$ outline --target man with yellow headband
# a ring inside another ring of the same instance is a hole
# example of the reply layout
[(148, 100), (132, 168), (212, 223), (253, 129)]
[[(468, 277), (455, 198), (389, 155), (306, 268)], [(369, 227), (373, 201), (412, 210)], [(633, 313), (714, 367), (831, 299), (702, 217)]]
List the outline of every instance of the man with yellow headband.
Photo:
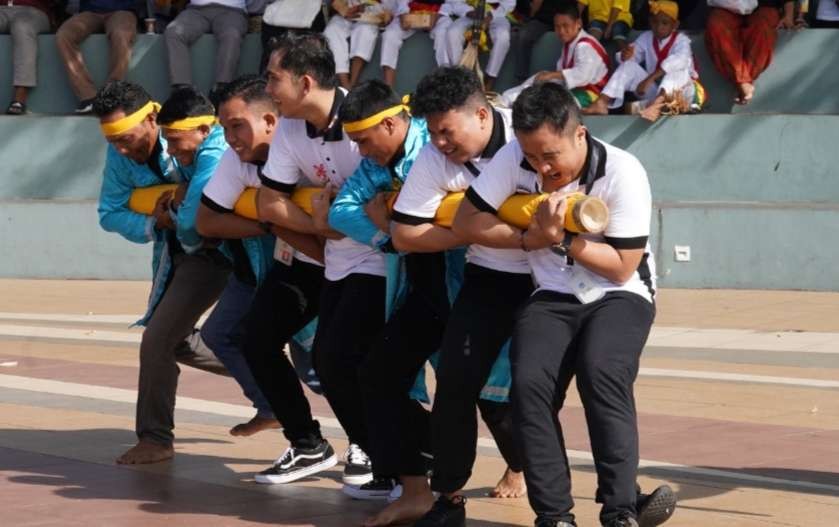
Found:
[[(361, 367), (361, 376), (371, 441), (371, 454), (376, 473), (384, 476), (369, 485), (387, 488), (393, 478), (398, 477), (403, 488), (400, 497), (378, 514), (365, 522), (365, 526), (391, 525), (417, 519), (431, 507), (433, 499), (426, 475), (430, 448), (430, 413), (418, 402), (429, 400), (423, 383), (414, 383), (419, 374), (424, 382), (424, 364), (439, 348), (450, 311), (450, 303), (461, 283), (464, 252), (463, 248), (429, 253), (408, 253), (401, 259), (396, 256), (390, 240), (390, 216), (386, 207), (387, 194), (400, 188), (420, 152), (431, 140), (424, 119), (409, 116), (409, 109), (384, 82), (368, 81), (349, 93), (339, 113), (345, 131), (358, 145), (365, 158), (338, 194), (330, 209), (329, 222), (333, 228), (354, 239), (388, 253), (389, 315), (385, 329)], [(501, 406), (492, 395), (507, 386), (503, 381), (499, 387), (488, 383), (478, 404), (485, 420), (509, 466), (520, 472), (521, 466), (512, 444), (511, 421), (508, 412), (494, 410)], [(504, 491), (499, 484), (492, 496), (502, 496)]]
[(668, 0), (650, 1), (650, 30), (641, 33), (635, 41), (620, 53), (620, 63), (599, 97), (584, 113), (607, 114), (610, 109), (622, 108), (626, 94), (639, 101), (629, 106), (629, 113), (640, 113), (643, 118), (653, 121), (659, 117), (666, 99), (681, 101), (680, 111), (701, 109), (705, 99), (704, 90), (698, 80), (689, 37), (677, 31), (679, 24), (679, 7), (676, 2)]
[[(140, 346), (140, 371), (136, 422), (137, 444), (117, 459), (118, 464), (137, 464), (158, 462), (173, 457), (173, 415), (178, 372), (177, 355), (201, 314), (215, 302), (225, 285), (229, 271), (227, 259), (216, 249), (205, 248), (195, 230), (195, 212), (201, 191), (225, 145), (220, 130), (205, 123), (191, 130), (161, 131), (158, 121), (160, 110), (165, 124), (178, 126), (192, 123), (180, 123), (183, 104), (177, 100), (170, 100), (162, 110), (141, 87), (130, 83), (114, 81), (103, 87), (94, 99), (93, 110), (100, 120), (102, 131), (109, 144), (99, 206), (100, 225), (107, 231), (114, 232), (135, 243), (153, 243), (153, 283), (147, 313), (139, 323), (146, 326)], [(182, 184), (175, 196), (166, 193), (158, 202), (152, 215), (148, 217), (129, 210), (128, 201), (133, 189), (166, 183)], [(198, 154), (187, 155), (191, 143), (201, 144)], [(226, 371), (217, 361), (211, 370), (220, 373)], [(202, 113), (212, 115), (212, 105)]]

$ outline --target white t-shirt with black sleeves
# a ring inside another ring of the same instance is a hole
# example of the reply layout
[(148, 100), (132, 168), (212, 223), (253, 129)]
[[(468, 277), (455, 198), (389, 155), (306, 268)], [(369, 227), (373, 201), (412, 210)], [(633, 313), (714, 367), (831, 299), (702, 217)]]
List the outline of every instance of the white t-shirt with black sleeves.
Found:
[[(625, 284), (620, 285), (556, 254), (548, 248), (526, 253), (538, 289), (573, 294), (571, 276), (574, 271), (586, 273), (590, 281), (605, 291), (626, 291), (635, 293), (652, 302), (655, 294), (655, 266), (649, 240), (652, 205), (651, 192), (645, 169), (633, 154), (601, 142), (587, 135), (588, 155), (581, 177), (557, 190), (564, 192), (582, 191), (602, 199), (609, 208), (610, 218), (605, 232), (600, 234), (581, 234), (586, 240), (607, 243), (617, 249), (646, 249), (637, 270)], [(519, 141), (515, 140), (502, 148), (469, 189), (466, 196), (479, 210), (494, 213), (510, 195), (542, 192), (542, 178), (525, 159)]]
[[(301, 119), (282, 118), (272, 141), (267, 162), (263, 170), (261, 180), (263, 185), (274, 190), (290, 194), (298, 187), (323, 187), (329, 182), (338, 190), (361, 162), (362, 158), (355, 143), (342, 131), (342, 124), (337, 118), (337, 112), (346, 94), (345, 90), (338, 88), (330, 113), (330, 126), (320, 135), (313, 126)], [(384, 255), (378, 250), (345, 237), (339, 240), (327, 240), (325, 248), (325, 277), (331, 281), (339, 281), (353, 272), (381, 276), (386, 275)], [(295, 257), (308, 261), (302, 254), (296, 252)]]
[[(513, 136), (511, 110), (493, 108), (493, 128), (490, 141), (480, 157), (463, 164), (453, 163), (431, 143), (423, 147), (413, 165), (395, 203), (392, 220), (396, 222), (413, 225), (433, 222), (437, 208), (448, 193), (465, 191), (474, 180), (481, 174), (492, 158)], [(470, 263), (498, 271), (522, 274), (530, 273), (526, 255), (521, 249), (499, 249), (473, 244), (467, 250), (466, 259)]]

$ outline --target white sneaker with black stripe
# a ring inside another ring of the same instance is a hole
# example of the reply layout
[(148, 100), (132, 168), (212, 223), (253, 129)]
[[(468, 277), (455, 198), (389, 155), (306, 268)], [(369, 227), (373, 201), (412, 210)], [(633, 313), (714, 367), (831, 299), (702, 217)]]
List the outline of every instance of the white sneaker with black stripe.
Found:
[(273, 466), (259, 473), (254, 476), (255, 482), (263, 484), (285, 484), (309, 476), (328, 469), (337, 464), (337, 457), (334, 451), (327, 441), (323, 440), (317, 447), (309, 449), (289, 447)]
[(359, 487), (373, 480), (373, 475), (371, 462), (369, 456), (356, 444), (350, 444), (345, 454), (345, 467), (342, 480), (344, 484)]

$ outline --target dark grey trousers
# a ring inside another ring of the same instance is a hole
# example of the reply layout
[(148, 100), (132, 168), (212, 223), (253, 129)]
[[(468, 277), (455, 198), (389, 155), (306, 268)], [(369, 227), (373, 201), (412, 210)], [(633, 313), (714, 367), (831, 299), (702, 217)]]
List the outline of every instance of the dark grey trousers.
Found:
[(184, 342), (192, 333), (199, 318), (219, 297), (227, 282), (230, 266), (220, 253), (213, 254), (204, 253), (191, 255), (179, 254), (175, 256), (173, 274), (170, 283), (147, 325), (140, 344), (140, 368), (136, 414), (136, 432), (139, 439), (169, 445), (173, 442), (175, 394), (180, 370), (176, 362), (180, 362), (218, 373), (225, 370), (221, 364), (200, 353), (191, 353), (184, 349)]

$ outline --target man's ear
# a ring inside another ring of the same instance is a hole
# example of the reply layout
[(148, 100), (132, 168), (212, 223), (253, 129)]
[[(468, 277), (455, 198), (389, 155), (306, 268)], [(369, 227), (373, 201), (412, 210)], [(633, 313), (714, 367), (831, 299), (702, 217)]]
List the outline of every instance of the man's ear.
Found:
[(585, 141), (587, 129), (583, 124), (579, 124), (575, 131), (575, 141), (577, 144), (577, 146), (581, 146)]
[(487, 123), (491, 115), (490, 109), (485, 106), (479, 106), (477, 110), (476, 109), (476, 114), (478, 118), (482, 124)]
[(209, 125), (203, 124), (198, 127), (199, 134), (200, 133), (203, 137), (205, 140), (209, 135), (211, 131), (211, 127)]
[(265, 124), (268, 133), (272, 132), (278, 124), (278, 116), (271, 112), (267, 112), (263, 114), (262, 119)]
[(314, 79), (310, 76), (305, 74), (299, 78), (301, 83), (302, 83), (303, 91), (304, 96), (309, 94), (312, 90), (314, 86)]

